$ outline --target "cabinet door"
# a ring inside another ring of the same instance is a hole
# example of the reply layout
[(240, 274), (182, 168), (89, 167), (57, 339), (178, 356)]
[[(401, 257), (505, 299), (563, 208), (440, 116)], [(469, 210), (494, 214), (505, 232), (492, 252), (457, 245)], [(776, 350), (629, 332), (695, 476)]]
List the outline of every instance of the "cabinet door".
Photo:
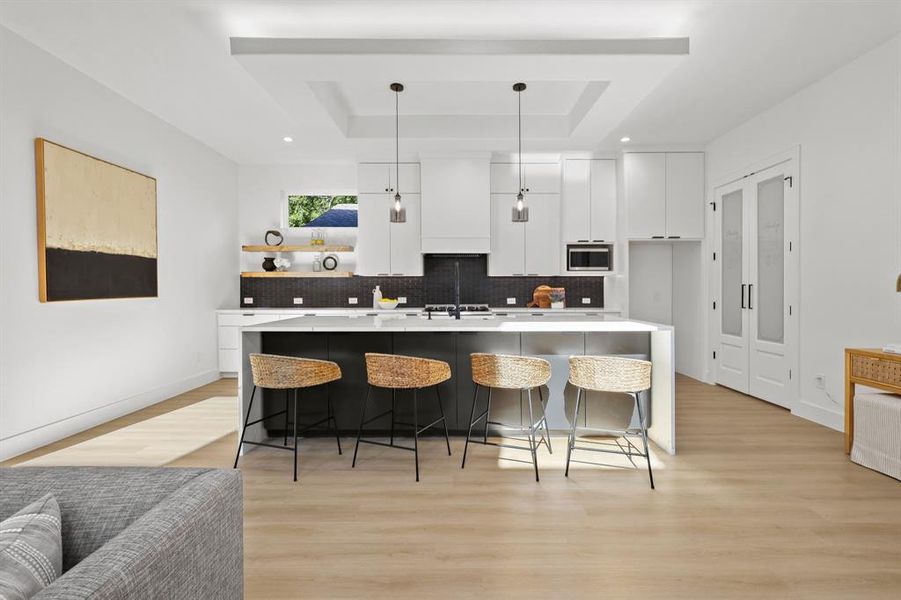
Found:
[(401, 194), (420, 194), (420, 167), (419, 163), (401, 163), (396, 169), (394, 164), (389, 164), (389, 192), (393, 194), (398, 188)]
[(590, 165), (590, 237), (593, 242), (609, 242), (616, 239), (617, 200), (616, 189), (616, 164), (614, 160), (591, 160)]
[(666, 155), (662, 153), (626, 153), (624, 159), (625, 194), (628, 207), (628, 225), (630, 238), (646, 239), (666, 236), (666, 220), (665, 216), (666, 206)]
[(358, 194), (358, 221), (356, 253), (357, 257), (357, 273), (361, 275), (380, 275), (390, 273), (390, 231), (389, 212), (391, 204), (390, 196), (384, 192), (380, 194)]
[(586, 242), (590, 240), (591, 232), (590, 205), (592, 200), (590, 179), (591, 175), (591, 163), (595, 161), (573, 159), (564, 161), (564, 173), (562, 207), (562, 237), (564, 243), (579, 242)]
[[(402, 204), (406, 211), (406, 223), (389, 223), (390, 233), (390, 272), (394, 275), (419, 276), (423, 274), (423, 261), (421, 251), (420, 204), (420, 194), (404, 194), (402, 198)], [(390, 199), (389, 204), (394, 201)]]
[(531, 193), (526, 196), (526, 204), (529, 208), (529, 221), (525, 223), (525, 271), (527, 275), (559, 275), (560, 269), (560, 247), (559, 230), (560, 200), (558, 194), (539, 194)]
[(560, 163), (529, 163), (523, 165), (524, 173), (524, 181), (526, 192), (537, 193), (547, 193), (560, 194)]
[(492, 194), (499, 193), (509, 193), (516, 194), (519, 190), (519, 176), (518, 171), (519, 165), (512, 163), (492, 163), (490, 166), (490, 191)]
[(666, 237), (702, 238), (704, 233), (704, 154), (695, 152), (687, 153), (666, 153)]
[(491, 194), (491, 252), (488, 258), (488, 276), (500, 276), (523, 275), (525, 271), (525, 223), (512, 223), (512, 211), (515, 201), (515, 194)]
[(391, 186), (391, 181), (389, 173), (389, 165), (385, 163), (359, 163), (357, 170), (357, 186), (358, 194), (379, 193), (385, 193), (389, 191)]

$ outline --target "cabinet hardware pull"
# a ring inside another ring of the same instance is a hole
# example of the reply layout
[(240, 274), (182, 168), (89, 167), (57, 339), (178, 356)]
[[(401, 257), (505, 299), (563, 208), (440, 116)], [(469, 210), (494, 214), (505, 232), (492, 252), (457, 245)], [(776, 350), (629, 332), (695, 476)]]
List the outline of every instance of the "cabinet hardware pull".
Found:
[(741, 307), (742, 309), (746, 308), (745, 299), (745, 290), (746, 284), (741, 284)]
[(681, 236), (668, 236), (668, 239), (681, 239)]
[(606, 241), (603, 239), (596, 239), (591, 241), (594, 241), (592, 242), (601, 243)]
[(752, 293), (753, 285), (755, 284), (748, 284), (748, 308), (752, 310), (753, 310), (752, 301)]
[(387, 188), (385, 188), (385, 192), (388, 192), (390, 190)]
[(651, 236), (651, 239), (665, 239), (665, 236), (659, 235), (655, 235), (657, 236)]
[(586, 243), (590, 241), (587, 239), (580, 239), (576, 241), (579, 243)]

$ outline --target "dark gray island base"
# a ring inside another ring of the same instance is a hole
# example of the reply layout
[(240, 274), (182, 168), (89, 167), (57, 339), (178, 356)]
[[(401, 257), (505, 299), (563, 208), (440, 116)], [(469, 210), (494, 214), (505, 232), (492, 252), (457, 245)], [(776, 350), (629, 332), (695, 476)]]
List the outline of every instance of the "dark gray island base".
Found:
[[(324, 414), (327, 394), (331, 396), (341, 433), (356, 435), (362, 402), (367, 390), (364, 354), (368, 352), (409, 355), (442, 360), (450, 364), (453, 376), (439, 387), (442, 403), (452, 433), (465, 435), (475, 388), (471, 378), (470, 353), (481, 352), (536, 356), (550, 361), (553, 375), (543, 393), (548, 400), (547, 415), (550, 428), (559, 432), (569, 431), (576, 391), (567, 383), (569, 355), (619, 355), (653, 361), (652, 390), (641, 398), (650, 416), (649, 438), (666, 452), (675, 453), (674, 410), (673, 334), (671, 327), (604, 317), (549, 317), (538, 320), (533, 316), (454, 320), (432, 320), (388, 314), (384, 316), (334, 317), (301, 317), (243, 328), (241, 339), (242, 369), (238, 376), (243, 419), (252, 387), (248, 355), (256, 352), (330, 360), (339, 364), (344, 377), (328, 386), (301, 391), (299, 423), (316, 421)], [(629, 396), (612, 394), (601, 403), (591, 396), (579, 416), (579, 426), (621, 428), (630, 421), (637, 423), (633, 401)], [(524, 416), (519, 391), (495, 390), (492, 395), (492, 420), (518, 425)], [(266, 390), (263, 403), (255, 403), (251, 420), (284, 409), (285, 392)], [(410, 422), (412, 415), (412, 392), (398, 391), (397, 420)], [(372, 415), (391, 408), (391, 390), (373, 389)], [(425, 390), (420, 405), (420, 421), (427, 421), (438, 410), (428, 396), (435, 391)], [(266, 421), (269, 436), (280, 436), (284, 428), (283, 416)], [(258, 426), (255, 439), (249, 429), (246, 440), (257, 441), (266, 437)], [(479, 410), (484, 410), (485, 393), (479, 394)], [(384, 417), (383, 429), (387, 433), (391, 417)], [(377, 431), (381, 428), (377, 422), (367, 426)]]

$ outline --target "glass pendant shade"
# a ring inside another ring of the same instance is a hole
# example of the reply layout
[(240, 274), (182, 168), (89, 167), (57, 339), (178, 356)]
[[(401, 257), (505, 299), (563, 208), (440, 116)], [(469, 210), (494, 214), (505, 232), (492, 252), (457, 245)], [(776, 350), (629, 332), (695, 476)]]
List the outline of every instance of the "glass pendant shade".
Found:
[(396, 193), (394, 199), (394, 203), (390, 211), (390, 223), (406, 223), (406, 210), (401, 204), (401, 197), (399, 193)]
[(524, 205), (524, 201), (522, 193), (518, 193), (517, 196), (517, 200), (512, 210), (512, 222), (527, 222), (529, 219), (529, 209)]

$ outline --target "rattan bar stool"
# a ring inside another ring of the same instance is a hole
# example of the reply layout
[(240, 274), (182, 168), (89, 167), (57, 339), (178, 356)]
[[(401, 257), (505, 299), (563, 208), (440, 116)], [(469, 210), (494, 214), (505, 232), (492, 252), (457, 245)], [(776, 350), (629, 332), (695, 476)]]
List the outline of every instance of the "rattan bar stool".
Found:
[[(438, 385), (451, 377), (451, 371), (448, 363), (436, 360), (416, 357), (386, 354), (366, 353), (365, 357), (367, 372), (368, 387), (361, 411), (361, 416), (352, 465), (354, 468), (360, 443), (366, 443), (414, 451), (416, 480), (419, 481), (418, 439), (420, 434), (440, 423), (443, 424), (448, 453), (451, 454), (447, 424), (441, 401)], [(432, 386), (435, 390), (440, 417), (424, 427), (419, 427), (419, 390)], [(367, 405), (372, 397), (372, 388), (386, 388), (392, 390), (392, 408), (368, 419), (366, 417)], [(391, 434), (389, 443), (362, 437), (364, 425), (390, 414), (391, 416)], [(413, 423), (396, 422), (394, 414), (398, 390), (413, 390)], [(394, 440), (394, 424), (413, 426), (413, 447), (395, 445)]]
[[(298, 434), (326, 423), (335, 434), (339, 455), (342, 453), (338, 431), (330, 396), (327, 396), (327, 417), (298, 430), (297, 420), (298, 389), (324, 385), (342, 378), (340, 366), (331, 361), (263, 354), (249, 354), (253, 380), (253, 387), (233, 468), (237, 468), (243, 444), (262, 446), (293, 451), (294, 455), (294, 481), (297, 481), (297, 464)], [(282, 446), (261, 442), (250, 442), (244, 440), (247, 427), (284, 414), (285, 439)], [(255, 394), (257, 388), (285, 390), (285, 399), (284, 410), (263, 417), (254, 421), (249, 421)], [(287, 446), (288, 412), (288, 404), (293, 389), (293, 446)]]
[[(472, 377), (475, 387), (469, 425), (461, 468), (465, 467), (468, 446), (470, 442), (473, 426), (484, 418), (485, 422), (482, 444), (519, 449), (525, 449), (520, 446), (502, 443), (488, 442), (488, 425), (495, 425), (528, 433), (529, 450), (532, 457), (536, 481), (539, 481), (537, 449), (542, 441), (552, 453), (548, 426), (545, 411), (542, 387), (550, 380), (551, 368), (549, 361), (533, 357), (479, 353), (472, 353), (471, 357)], [(519, 427), (490, 420), (491, 395), (492, 389), (511, 389), (520, 391), (520, 402), (522, 407), (522, 391), (527, 392), (529, 425), (525, 428), (521, 422)], [(480, 387), (488, 388), (488, 394), (486, 410), (478, 416), (474, 418)], [(541, 416), (536, 420), (533, 410), (532, 389), (538, 389)], [(536, 443), (535, 435), (543, 426), (544, 432)]]
[[(569, 361), (569, 383), (578, 389), (568, 446), (565, 476), (568, 476), (572, 451), (577, 449), (626, 455), (632, 462), (632, 455), (646, 458), (651, 489), (655, 489), (649, 453), (649, 447), (647, 435), (647, 423), (643, 414), (639, 394), (651, 388), (651, 362), (615, 356), (570, 356)], [(609, 433), (616, 433), (626, 441), (627, 445), (625, 449), (617, 442), (617, 449), (596, 447), (576, 446), (576, 432), (580, 406), (586, 391), (615, 392), (630, 394), (634, 398), (639, 420), (639, 431), (630, 428), (615, 431), (595, 429)], [(644, 451), (639, 451), (629, 437), (642, 437)]]

